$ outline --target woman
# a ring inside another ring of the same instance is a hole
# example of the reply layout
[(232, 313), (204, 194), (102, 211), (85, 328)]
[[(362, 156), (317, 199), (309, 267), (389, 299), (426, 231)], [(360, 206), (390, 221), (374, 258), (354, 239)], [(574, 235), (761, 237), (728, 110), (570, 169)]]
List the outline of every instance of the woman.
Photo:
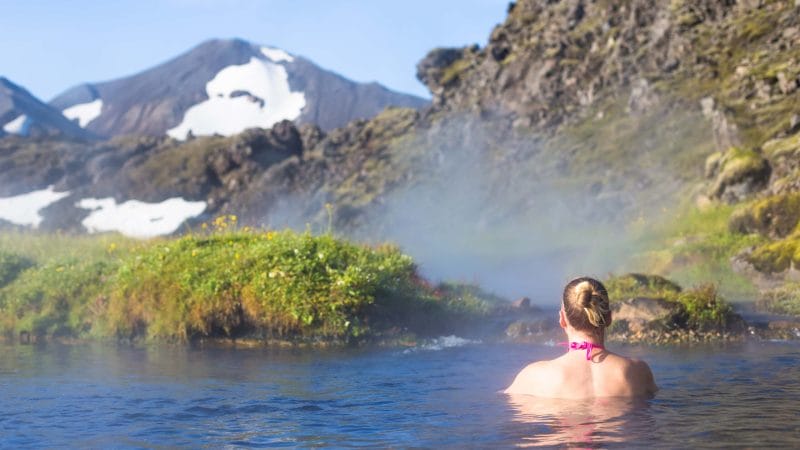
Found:
[(505, 392), (509, 394), (526, 394), (540, 397), (561, 398), (627, 397), (650, 396), (657, 390), (651, 370), (645, 362), (617, 355), (604, 348), (605, 329), (611, 322), (611, 313), (607, 291), (599, 281), (585, 276), (571, 281), (565, 287), (559, 317), (560, 324), (567, 334), (567, 354), (553, 360), (532, 363), (523, 369)]

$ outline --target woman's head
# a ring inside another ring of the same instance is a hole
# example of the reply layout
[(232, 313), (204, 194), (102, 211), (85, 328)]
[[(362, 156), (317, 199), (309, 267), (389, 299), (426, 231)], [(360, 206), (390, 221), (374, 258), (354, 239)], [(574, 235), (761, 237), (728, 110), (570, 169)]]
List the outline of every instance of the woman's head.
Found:
[(588, 277), (580, 277), (569, 282), (564, 289), (562, 302), (567, 321), (575, 329), (579, 331), (602, 337), (603, 331), (611, 322), (611, 314), (608, 295), (606, 289), (600, 281)]

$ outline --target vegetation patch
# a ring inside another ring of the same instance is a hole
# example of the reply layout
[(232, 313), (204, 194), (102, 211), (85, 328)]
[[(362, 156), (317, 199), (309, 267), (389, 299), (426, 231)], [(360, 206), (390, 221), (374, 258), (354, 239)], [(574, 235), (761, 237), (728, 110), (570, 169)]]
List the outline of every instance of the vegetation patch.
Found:
[(633, 273), (629, 273), (621, 276), (612, 276), (604, 282), (606, 288), (611, 302), (622, 301), (631, 298), (641, 297), (662, 298), (675, 298), (681, 291), (681, 287), (677, 284), (661, 276), (657, 275)]
[(76, 337), (86, 335), (90, 332), (94, 321), (102, 317), (103, 295), (107, 279), (115, 268), (113, 264), (103, 261), (83, 261), (72, 259), (52, 262), (27, 270), (0, 291), (0, 307), (2, 311), (0, 325), (4, 334), (14, 336), (24, 332), (39, 337)]
[(800, 263), (800, 254), (797, 253), (800, 248), (800, 234), (795, 234), (785, 239), (766, 243), (756, 247), (744, 257), (748, 262), (752, 264), (755, 269), (763, 273), (779, 273), (795, 267)]
[(724, 331), (743, 323), (741, 317), (735, 313), (729, 303), (720, 296), (715, 285), (709, 283), (700, 285), (684, 291), (677, 283), (657, 275), (635, 274), (627, 274), (619, 276), (612, 276), (604, 282), (609, 292), (609, 297), (613, 301), (620, 301), (630, 298), (641, 297), (661, 299), (677, 306), (672, 316), (665, 322), (673, 329), (691, 330), (697, 332)]
[[(26, 332), (37, 338), (59, 337), (183, 341), (207, 337), (275, 339), (296, 342), (351, 342), (405, 334), (442, 334), (458, 324), (468, 323), (492, 311), (491, 303), (498, 300), (474, 287), (449, 284), (434, 287), (421, 278), (412, 259), (390, 244), (371, 247), (351, 243), (328, 234), (318, 236), (290, 231), (269, 231), (237, 228), (235, 216), (223, 216), (211, 224), (215, 231), (136, 243), (108, 244), (104, 252), (88, 253), (86, 258), (48, 258), (20, 273), (0, 291), (0, 329), (9, 338)], [(86, 244), (83, 238), (75, 240), (78, 248)]]
[(738, 184), (749, 183), (753, 187), (747, 187), (748, 191), (752, 191), (759, 186), (763, 187), (767, 184), (771, 170), (769, 163), (761, 154), (755, 151), (733, 147), (723, 154), (712, 154), (706, 162), (706, 173), (715, 175), (709, 193), (714, 197), (721, 197), (728, 188)]
[(735, 233), (757, 233), (772, 238), (784, 238), (793, 232), (800, 221), (800, 193), (791, 193), (772, 196), (739, 206), (732, 214), (729, 220), (729, 230)]
[(638, 244), (642, 251), (631, 259), (629, 267), (663, 274), (683, 285), (700, 285), (713, 280), (724, 297), (736, 300), (753, 300), (757, 294), (756, 288), (748, 278), (734, 271), (731, 262), (732, 258), (749, 248), (761, 245), (769, 241), (765, 237), (758, 234), (744, 234), (731, 232), (728, 226), (734, 207), (722, 204), (714, 204), (701, 209), (697, 208), (693, 205), (687, 205), (670, 213), (670, 217), (656, 222), (656, 225), (645, 229), (638, 237)]
[(34, 265), (34, 263), (29, 259), (19, 255), (0, 250), (0, 288), (12, 281), (24, 270)]
[(792, 282), (794, 283), (787, 283), (777, 288), (763, 292), (756, 305), (761, 310), (777, 314), (783, 314), (787, 315), (800, 316), (800, 283)]

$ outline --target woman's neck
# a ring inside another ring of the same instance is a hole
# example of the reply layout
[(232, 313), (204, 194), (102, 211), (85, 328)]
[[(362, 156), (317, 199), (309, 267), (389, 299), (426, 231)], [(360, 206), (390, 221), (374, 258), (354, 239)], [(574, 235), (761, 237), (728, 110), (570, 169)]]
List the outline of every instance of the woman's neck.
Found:
[(601, 333), (599, 336), (582, 332), (575, 330), (566, 330), (567, 338), (569, 342), (576, 342), (580, 343), (585, 341), (586, 342), (598, 345), (604, 345), (604, 337)]

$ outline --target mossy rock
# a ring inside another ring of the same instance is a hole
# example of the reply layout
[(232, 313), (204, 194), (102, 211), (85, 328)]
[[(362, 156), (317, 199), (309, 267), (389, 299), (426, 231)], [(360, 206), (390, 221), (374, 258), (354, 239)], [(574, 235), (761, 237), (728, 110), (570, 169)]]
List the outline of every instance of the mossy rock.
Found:
[(659, 275), (634, 273), (630, 273), (620, 276), (613, 276), (607, 279), (604, 283), (608, 292), (610, 301), (615, 302), (637, 297), (658, 298), (674, 298), (677, 294), (681, 292), (681, 287), (677, 284)]
[(745, 260), (751, 264), (757, 271), (764, 273), (778, 273), (783, 272), (797, 265), (800, 260), (800, 236), (794, 235), (785, 239), (764, 244), (757, 247), (745, 256)]
[(721, 331), (733, 331), (740, 332), (744, 330), (744, 321), (720, 295), (713, 284), (706, 284), (683, 291), (679, 285), (663, 277), (656, 275), (631, 273), (625, 275), (609, 278), (605, 283), (615, 312), (620, 315), (619, 319), (625, 322), (618, 325), (613, 331), (618, 332), (631, 332), (689, 330), (697, 332)]
[(714, 176), (709, 193), (711, 197), (729, 202), (738, 201), (766, 187), (771, 173), (771, 167), (769, 163), (759, 152), (733, 147), (720, 156), (712, 155), (706, 163), (707, 175)]
[(785, 238), (795, 230), (800, 220), (800, 193), (790, 193), (771, 196), (737, 208), (732, 214), (729, 220), (729, 230), (734, 233), (741, 233), (745, 234), (756, 233), (775, 239)]

